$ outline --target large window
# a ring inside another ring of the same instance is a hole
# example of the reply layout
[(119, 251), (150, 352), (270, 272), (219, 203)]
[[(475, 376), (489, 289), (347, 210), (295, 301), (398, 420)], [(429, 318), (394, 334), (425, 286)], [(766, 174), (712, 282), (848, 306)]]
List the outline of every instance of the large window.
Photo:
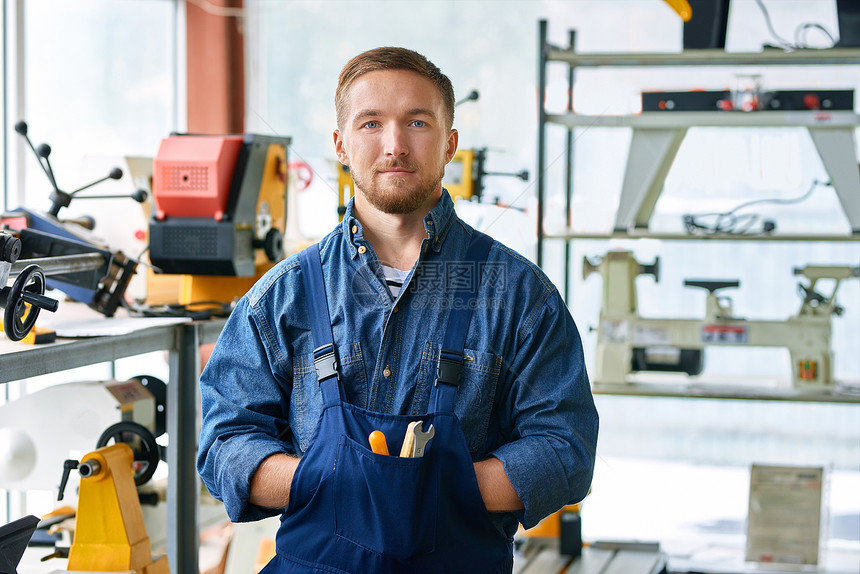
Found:
[[(49, 208), (50, 182), (14, 126), (20, 120), (26, 120), (34, 146), (47, 142), (53, 150), (49, 156), (59, 188), (69, 192), (106, 175), (114, 165), (126, 171), (121, 181), (108, 181), (92, 189), (92, 194), (127, 194), (142, 185), (132, 179), (126, 156), (153, 158), (162, 137), (185, 128), (184, 65), (184, 3), (173, 0), (85, 0), (73, 3), (60, 0), (4, 0), (4, 93), (3, 149), (5, 185), (0, 188), (0, 209), (26, 208), (44, 211)], [(63, 219), (88, 214), (96, 220), (95, 234), (113, 248), (124, 248), (147, 223), (142, 207), (130, 199), (77, 200), (59, 214)], [(0, 386), (0, 404), (49, 384), (126, 377), (146, 372), (161, 377), (163, 357), (158, 354), (58, 374)], [(52, 509), (55, 492), (8, 493), (0, 492), (0, 524), (7, 517), (29, 513), (42, 514)]]
[[(6, 191), (6, 204), (10, 209), (22, 205), (35, 209), (47, 209), (50, 184), (28, 149), (19, 160), (24, 141), (12, 130), (17, 121), (26, 119), (34, 145), (48, 142), (53, 150), (50, 157), (60, 189), (72, 190), (105, 173), (88, 165), (88, 157), (154, 156), (161, 138), (184, 124), (184, 102), (179, 106), (178, 29), (178, 10), (176, 2), (168, 0), (88, 0), (81, 2), (64, 2), (57, 0), (29, 0), (7, 3), (6, 18), (6, 132), (4, 138), (9, 148), (9, 187)], [(95, 204), (88, 203), (80, 208), (91, 209)], [(111, 193), (110, 187), (103, 187), (104, 193)]]

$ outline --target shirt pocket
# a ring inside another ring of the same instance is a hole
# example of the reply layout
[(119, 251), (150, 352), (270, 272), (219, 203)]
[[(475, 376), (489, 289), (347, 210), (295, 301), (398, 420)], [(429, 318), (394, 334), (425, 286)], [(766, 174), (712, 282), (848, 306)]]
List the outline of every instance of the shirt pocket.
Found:
[[(502, 363), (502, 356), (491, 353), (470, 349), (464, 349), (463, 371), (454, 409), (454, 413), (459, 420), (471, 454), (482, 452), (485, 446), (491, 413), (495, 400), (496, 391)], [(436, 378), (437, 364), (441, 346), (435, 342), (427, 342), (424, 347), (419, 369), (412, 412), (416, 414), (426, 412), (429, 405), (429, 396)]]
[(497, 385), (501, 367), (502, 357), (491, 353), (468, 349), (464, 349), (464, 367), (455, 408), (455, 414), (460, 419), (470, 452), (474, 454), (483, 450), (485, 445), (491, 412), (494, 404)]
[[(313, 352), (295, 354), (293, 369), (293, 389), (290, 413), (290, 425), (299, 442), (301, 452), (306, 451), (310, 445), (323, 405), (323, 401), (313, 361)], [(363, 407), (367, 400), (367, 382), (362, 348), (358, 341), (349, 344), (336, 347), (342, 383), (346, 396), (347, 402)]]

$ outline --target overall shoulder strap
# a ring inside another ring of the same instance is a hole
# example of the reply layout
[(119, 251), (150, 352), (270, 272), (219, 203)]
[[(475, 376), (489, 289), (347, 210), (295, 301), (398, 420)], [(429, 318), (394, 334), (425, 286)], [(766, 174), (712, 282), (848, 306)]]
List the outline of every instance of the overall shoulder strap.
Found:
[(314, 348), (313, 357), (318, 380), (325, 404), (340, 402), (342, 396), (339, 366), (333, 341), (327, 298), (319, 251), (319, 244), (313, 244), (299, 254), (306, 302)]
[(430, 396), (430, 412), (453, 412), (463, 367), (463, 352), (465, 341), (473, 310), (477, 303), (477, 295), (481, 281), (483, 268), (493, 242), (492, 238), (475, 230), (463, 262), (472, 272), (473, 281), (466, 282), (464, 288), (451, 293), (450, 309), (446, 331), (437, 366), (437, 376)]

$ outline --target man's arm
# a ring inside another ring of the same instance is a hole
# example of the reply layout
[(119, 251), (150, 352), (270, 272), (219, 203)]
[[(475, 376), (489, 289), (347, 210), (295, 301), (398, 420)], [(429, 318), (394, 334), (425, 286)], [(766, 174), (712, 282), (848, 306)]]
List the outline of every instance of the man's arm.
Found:
[(505, 472), (503, 463), (494, 456), (480, 462), (474, 463), (474, 467), (481, 496), (488, 511), (492, 512), (520, 510), (524, 507)]
[(289, 495), (293, 477), (300, 459), (286, 454), (273, 454), (262, 461), (251, 478), (249, 503), (266, 508), (286, 508), (289, 501)]
[[(292, 374), (287, 368), (293, 361), (288, 349), (274, 345), (271, 341), (280, 341), (284, 338), (268, 330), (268, 323), (256, 321), (257, 314), (275, 313), (267, 309), (254, 310), (248, 296), (242, 298), (233, 311), (200, 378), (201, 404), (203, 414), (197, 464), (201, 478), (212, 496), (222, 501), (232, 522), (243, 522), (257, 520), (280, 513), (288, 499), (288, 491), (281, 503), (267, 497), (266, 507), (249, 502), (252, 479), (262, 461), (276, 454), (295, 454), (294, 445), (281, 438), (286, 432), (291, 387), (287, 382), (292, 380)], [(289, 303), (289, 298), (278, 291), (276, 297)], [(291, 474), (281, 478), (289, 489)]]
[(586, 496), (591, 481), (596, 451), (598, 416), (591, 393), (578, 331), (558, 292), (552, 286), (547, 286), (546, 297), (536, 297), (522, 320), (527, 329), (520, 329), (515, 352), (508, 354), (509, 360), (502, 391), (505, 400), (497, 411), (502, 434), (511, 438), (488, 454), (504, 464), (504, 472), (523, 505), (524, 511), (518, 518), (527, 529), (563, 505), (577, 502)]

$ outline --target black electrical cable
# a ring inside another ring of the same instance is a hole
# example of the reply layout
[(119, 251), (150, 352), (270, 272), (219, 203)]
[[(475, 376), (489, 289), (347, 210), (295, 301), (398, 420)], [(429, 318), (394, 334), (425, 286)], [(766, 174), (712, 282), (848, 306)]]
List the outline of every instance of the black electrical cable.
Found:
[(836, 45), (837, 41), (829, 31), (820, 24), (814, 23), (805, 23), (798, 27), (795, 33), (795, 42), (798, 47), (810, 47), (804, 38), (801, 38), (801, 34), (812, 28), (820, 30), (828, 39), (831, 45), (828, 47), (833, 47)]
[(769, 12), (764, 4), (763, 0), (755, 0), (763, 15), (768, 29), (773, 38), (777, 40), (779, 47), (787, 51), (799, 49), (808, 49), (812, 47), (800, 39), (801, 33), (811, 28), (816, 28), (823, 32), (831, 42), (830, 48), (834, 47), (837, 43), (832, 34), (820, 24), (816, 23), (805, 23), (799, 26), (795, 31), (795, 44), (792, 44), (780, 36), (775, 30), (772, 23)]
[[(818, 186), (830, 186), (832, 182), (824, 182), (814, 179), (809, 189), (799, 197), (786, 199), (776, 198), (768, 198), (749, 201), (738, 205), (729, 211), (718, 213), (694, 214), (684, 214), (683, 221), (686, 231), (692, 235), (715, 235), (719, 234), (736, 235), (753, 235), (768, 234), (775, 230), (776, 226), (772, 220), (764, 220), (760, 230), (752, 231), (753, 227), (760, 217), (758, 214), (736, 214), (737, 211), (755, 204), (766, 203), (782, 204), (782, 205), (798, 203), (808, 198)], [(716, 218), (713, 222), (709, 224), (703, 221), (702, 218)]]
[[(172, 318), (189, 318), (193, 320), (208, 320), (214, 318), (224, 318), (229, 316), (234, 306), (234, 302), (210, 301), (198, 301), (186, 304), (166, 304), (154, 306), (132, 303), (125, 305), (131, 314), (143, 317)], [(208, 306), (208, 308), (200, 309), (196, 307)]]
[(764, 4), (762, 0), (755, 0), (763, 14), (766, 24), (771, 35), (779, 42), (779, 46), (785, 49), (793, 49), (794, 47), (787, 41), (777, 34), (772, 24), (769, 12)]

